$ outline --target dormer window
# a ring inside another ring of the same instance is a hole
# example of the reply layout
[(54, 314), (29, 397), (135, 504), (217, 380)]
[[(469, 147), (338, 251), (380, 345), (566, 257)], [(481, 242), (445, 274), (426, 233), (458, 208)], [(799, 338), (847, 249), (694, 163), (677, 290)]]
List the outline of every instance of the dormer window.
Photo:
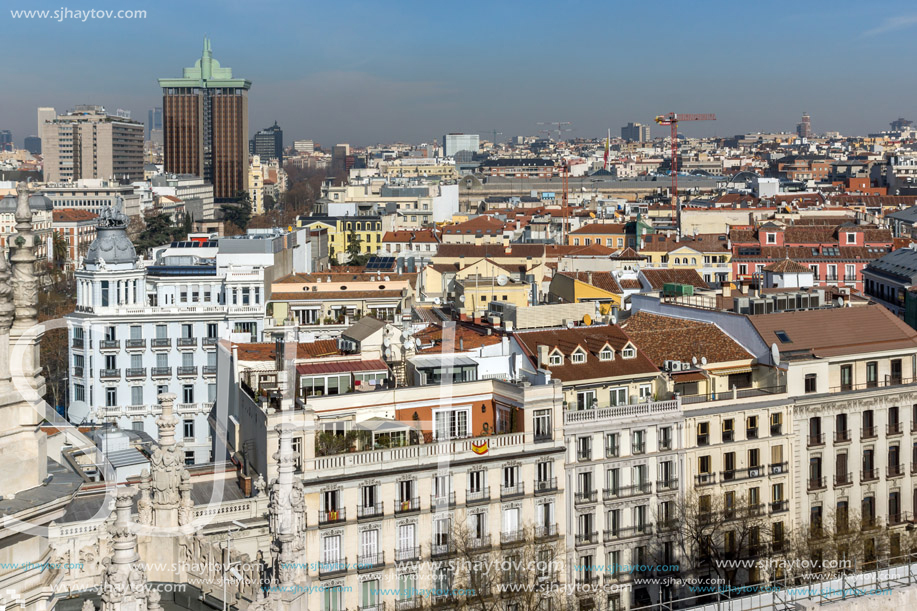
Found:
[(599, 355), (600, 361), (610, 361), (614, 359), (614, 353), (612, 349), (607, 346), (600, 351)]
[(766, 236), (766, 243), (769, 244), (776, 244), (777, 242), (776, 237), (776, 233), (767, 233)]
[(846, 233), (846, 243), (849, 244), (855, 244), (856, 242), (856, 233)]
[(563, 364), (563, 355), (558, 352), (553, 352), (549, 357), (549, 365), (554, 366), (558, 366)]
[(572, 353), (571, 357), (571, 361), (575, 364), (580, 364), (586, 362), (586, 354), (582, 349), (578, 349)]
[(622, 355), (622, 358), (627, 359), (636, 358), (636, 352), (634, 348), (630, 347), (625, 348), (621, 351)]

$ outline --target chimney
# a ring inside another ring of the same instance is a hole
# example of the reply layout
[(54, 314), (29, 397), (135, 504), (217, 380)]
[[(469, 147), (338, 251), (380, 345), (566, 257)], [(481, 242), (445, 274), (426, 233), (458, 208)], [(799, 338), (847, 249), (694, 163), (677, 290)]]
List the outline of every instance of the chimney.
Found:
[(731, 297), (731, 288), (732, 287), (727, 284), (725, 285), (724, 285), (722, 289), (722, 293), (723, 297)]
[(593, 275), (592, 271), (588, 271), (590, 272), (587, 272), (587, 283), (591, 285), (593, 284)]
[(539, 344), (537, 347), (538, 362), (538, 366), (542, 368), (548, 366), (548, 346)]

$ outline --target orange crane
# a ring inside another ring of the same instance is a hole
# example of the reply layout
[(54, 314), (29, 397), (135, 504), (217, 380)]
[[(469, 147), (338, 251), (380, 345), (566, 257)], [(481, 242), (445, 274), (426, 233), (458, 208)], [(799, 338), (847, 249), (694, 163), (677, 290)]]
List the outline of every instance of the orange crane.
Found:
[(671, 164), (670, 164), (672, 180), (672, 201), (677, 203), (678, 199), (677, 180), (677, 163), (678, 123), (685, 121), (712, 121), (716, 120), (715, 114), (678, 114), (671, 112), (666, 115), (657, 116), (654, 121), (660, 125), (667, 125), (671, 126)]

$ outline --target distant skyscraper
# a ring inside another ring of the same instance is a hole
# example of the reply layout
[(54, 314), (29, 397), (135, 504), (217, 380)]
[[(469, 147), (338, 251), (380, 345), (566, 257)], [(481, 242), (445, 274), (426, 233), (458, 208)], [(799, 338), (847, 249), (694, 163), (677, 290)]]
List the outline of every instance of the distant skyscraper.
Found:
[(37, 134), (40, 139), (42, 136), (45, 122), (52, 121), (56, 118), (56, 112), (54, 108), (50, 107), (38, 107), (37, 112)]
[(452, 133), (443, 136), (443, 148), (445, 157), (453, 157), (458, 151), (469, 151), (473, 153), (479, 152), (480, 148), (480, 137), (476, 134), (470, 134)]
[(162, 130), (163, 126), (163, 116), (161, 107), (154, 107), (148, 111), (148, 120), (146, 126), (146, 140), (151, 140), (151, 130)]
[(193, 67), (184, 68), (182, 77), (158, 79), (163, 91), (163, 118), (165, 169), (166, 173), (193, 174), (202, 177), (213, 185), (215, 202), (232, 200), (241, 191), (247, 191), (248, 173), (248, 93), (251, 81), (232, 77), (232, 69), (222, 67), (212, 56), (210, 41), (205, 36), (202, 56)]
[(347, 170), (347, 159), (350, 154), (350, 148), (349, 144), (337, 144), (332, 149), (332, 174), (335, 176), (343, 176)]
[(258, 155), (263, 162), (273, 159), (278, 159), (282, 168), (283, 146), (283, 133), (275, 120), (274, 126), (258, 131), (252, 140), (253, 144), (251, 154)]
[(9, 130), (0, 130), (0, 150), (9, 151), (13, 150), (13, 146), (12, 135)]
[(902, 118), (898, 118), (890, 123), (891, 130), (896, 132), (903, 131), (909, 128), (913, 123), (913, 121)]
[(41, 138), (34, 135), (29, 135), (24, 140), (24, 148), (34, 155), (37, 154), (41, 154), (42, 150), (41, 143)]
[(801, 122), (797, 126), (796, 130), (797, 134), (800, 138), (808, 138), (812, 137), (812, 131), (811, 127), (810, 116), (805, 112), (802, 117)]
[(637, 123), (629, 122), (627, 125), (621, 128), (621, 138), (629, 142), (646, 142), (650, 140), (650, 126)]
[(296, 140), (293, 144), (294, 150), (300, 153), (314, 153), (314, 142), (311, 140)]
[(86, 178), (112, 179), (121, 182), (130, 182), (143, 179), (143, 124), (124, 117), (108, 115), (102, 106), (80, 105), (70, 112), (45, 123), (41, 134), (44, 178), (46, 182), (74, 181)]

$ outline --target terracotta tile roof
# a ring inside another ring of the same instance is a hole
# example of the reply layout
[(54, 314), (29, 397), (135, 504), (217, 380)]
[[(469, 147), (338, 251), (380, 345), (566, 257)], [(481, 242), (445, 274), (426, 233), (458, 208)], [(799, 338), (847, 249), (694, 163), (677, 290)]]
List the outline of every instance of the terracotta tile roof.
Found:
[(388, 366), (382, 360), (346, 360), (342, 361), (330, 361), (315, 363), (309, 363), (297, 365), (297, 372), (304, 375), (312, 375), (332, 373), (344, 373), (360, 371), (388, 371)]
[(438, 239), (432, 230), (424, 230), (422, 231), (394, 231), (386, 232), (382, 238), (382, 242), (406, 243), (410, 242), (421, 243), (437, 243)]
[[(564, 364), (557, 366), (546, 366), (554, 378), (565, 382), (569, 382), (629, 376), (651, 375), (658, 373), (658, 369), (637, 346), (635, 358), (624, 359), (620, 352), (630, 341), (627, 335), (617, 326), (603, 325), (576, 327), (569, 329), (559, 329), (517, 332), (514, 336), (526, 352), (533, 366), (538, 367), (538, 345), (548, 345), (549, 355), (556, 347), (564, 356)], [(615, 359), (608, 361), (601, 361), (598, 355), (607, 342), (615, 351)], [(586, 354), (586, 362), (578, 364), (572, 363), (570, 356), (578, 347), (582, 347)]]
[(575, 279), (605, 291), (617, 294), (623, 293), (623, 290), (611, 272), (560, 272), (561, 275)]
[[(750, 320), (766, 344), (777, 344), (783, 359), (809, 358), (854, 355), (878, 351), (917, 348), (917, 332), (881, 305), (874, 304), (866, 306), (790, 312), (750, 316)], [(789, 341), (785, 343), (776, 335), (776, 331), (784, 331)]]
[(701, 289), (709, 289), (709, 286), (701, 277), (696, 270), (690, 269), (643, 269), (639, 272), (648, 281), (652, 289), (657, 290), (662, 289), (664, 284), (669, 283), (689, 284)]
[[(455, 325), (452, 341), (452, 352), (466, 351), (497, 344), (501, 342), (501, 335), (487, 335), (485, 330), (480, 328), (474, 328), (463, 325)], [(444, 349), (443, 336), (443, 330), (441, 326), (434, 324), (430, 325), (415, 333), (415, 337), (421, 341), (421, 346), (417, 353), (442, 353)]]
[(643, 260), (647, 258), (640, 254), (631, 247), (627, 247), (623, 249), (616, 252), (611, 255), (611, 258), (622, 260)]
[(54, 209), (52, 213), (54, 222), (76, 222), (92, 220), (98, 218), (98, 215), (88, 210), (65, 208), (61, 209)]
[(501, 244), (441, 244), (438, 249), (437, 258), (454, 258), (463, 256), (467, 258), (481, 258), (488, 257), (496, 260), (502, 257), (522, 258), (531, 257), (535, 259), (551, 258), (555, 259), (566, 256), (610, 256), (614, 251), (606, 247), (594, 244), (587, 246), (573, 246), (557, 244), (510, 244), (505, 246)]
[(364, 299), (401, 297), (402, 293), (400, 290), (381, 290), (359, 291), (320, 291), (288, 292), (272, 293), (271, 298), (272, 301), (312, 301), (353, 299)]
[(623, 224), (609, 223), (595, 222), (584, 225), (577, 229), (570, 232), (570, 235), (594, 235), (598, 234), (605, 235), (607, 234), (622, 235), (626, 233), (626, 226)]
[(619, 283), (622, 289), (629, 290), (642, 290), (642, 285), (638, 279), (620, 279)]
[(655, 365), (660, 366), (667, 360), (676, 360), (690, 363), (695, 356), (699, 361), (704, 356), (708, 363), (725, 362), (752, 359), (753, 355), (746, 350), (715, 324), (660, 315), (644, 312), (637, 312), (620, 325), (624, 331)]
[(809, 273), (811, 270), (807, 267), (796, 262), (788, 258), (787, 258), (771, 264), (765, 267), (763, 270), (778, 273)]
[(854, 261), (867, 261), (879, 258), (888, 253), (890, 249), (883, 247), (848, 247), (844, 246), (836, 247), (838, 254), (818, 253), (818, 249), (810, 246), (800, 246), (780, 247), (772, 246), (758, 248), (760, 254), (733, 254), (731, 261), (736, 262), (754, 261), (752, 262), (776, 261), (788, 258), (798, 262), (832, 261), (837, 262)]
[[(374, 273), (351, 273), (318, 272), (314, 273), (298, 273), (290, 274), (274, 281), (273, 284), (314, 283), (327, 283), (366, 282), (376, 282), (380, 274)], [(384, 282), (407, 281), (413, 286), (419, 273), (415, 272), (396, 273), (392, 272), (381, 272), (383, 279), (377, 282)], [(385, 280), (386, 276), (390, 280)]]
[[(314, 342), (297, 343), (297, 359), (304, 359), (342, 355), (335, 340), (319, 340)], [(240, 361), (273, 361), (275, 357), (275, 343), (239, 343), (234, 345), (237, 350)]]
[(465, 222), (443, 227), (443, 233), (449, 235), (470, 234), (474, 234), (478, 232), (493, 234), (502, 234), (505, 223), (487, 215), (473, 218)]

